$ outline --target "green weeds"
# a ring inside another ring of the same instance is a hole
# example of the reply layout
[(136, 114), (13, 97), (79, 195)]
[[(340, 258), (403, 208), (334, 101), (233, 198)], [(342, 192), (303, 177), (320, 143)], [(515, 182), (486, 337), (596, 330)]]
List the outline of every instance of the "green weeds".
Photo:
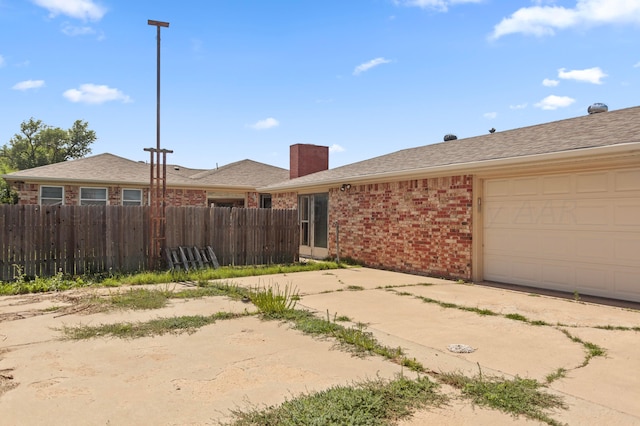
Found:
[(247, 312), (239, 313), (219, 312), (209, 316), (185, 316), (154, 319), (146, 322), (105, 324), (96, 326), (63, 326), (60, 330), (67, 339), (74, 340), (79, 340), (102, 337), (113, 337), (129, 339), (161, 335), (170, 333), (175, 334), (187, 333), (191, 334), (201, 327), (212, 324), (220, 320), (225, 320), (237, 318), (244, 316), (253, 315)]
[(336, 386), (320, 392), (303, 394), (278, 406), (271, 406), (261, 410), (233, 411), (236, 419), (231, 425), (238, 426), (261, 425), (385, 425), (410, 416), (415, 410), (443, 403), (447, 399), (436, 392), (438, 385), (424, 377), (413, 380), (401, 377), (391, 381), (380, 379), (372, 380), (350, 386)]
[(559, 329), (562, 333), (566, 335), (570, 340), (577, 343), (582, 344), (586, 351), (586, 355), (584, 360), (580, 367), (584, 367), (589, 364), (590, 360), (595, 357), (606, 356), (606, 350), (603, 348), (593, 343), (584, 341), (578, 337), (571, 334), (565, 329)]
[(567, 408), (559, 396), (552, 395), (541, 391), (544, 386), (535, 380), (517, 377), (510, 379), (483, 376), (481, 372), (477, 376), (470, 378), (458, 373), (445, 373), (440, 376), (441, 382), (448, 384), (462, 391), (463, 396), (470, 399), (476, 404), (500, 410), (516, 417), (522, 415), (530, 419), (541, 421), (551, 425), (560, 425), (545, 412), (555, 408)]
[(90, 275), (79, 277), (72, 277), (61, 273), (49, 278), (33, 277), (27, 277), (20, 266), (15, 265), (15, 280), (10, 282), (0, 282), (0, 295), (9, 295), (58, 291), (91, 286), (108, 287), (118, 287), (124, 285), (163, 284), (177, 282), (195, 282), (203, 285), (212, 280), (220, 280), (251, 276), (260, 276), (264, 275), (335, 269), (344, 267), (344, 265), (333, 262), (309, 262), (284, 265), (251, 266), (243, 267), (223, 267), (216, 269), (206, 269), (198, 270), (187, 273), (183, 271), (149, 272), (144, 272), (128, 275), (122, 275), (114, 273)]

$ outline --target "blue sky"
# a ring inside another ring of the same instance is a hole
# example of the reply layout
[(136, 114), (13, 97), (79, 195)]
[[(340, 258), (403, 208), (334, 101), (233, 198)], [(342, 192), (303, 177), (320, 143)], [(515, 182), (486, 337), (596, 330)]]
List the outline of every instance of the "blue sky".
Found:
[(76, 119), (86, 120), (98, 136), (92, 154), (108, 152), (135, 160), (149, 160), (144, 148), (156, 145), (156, 28), (146, 24), (148, 19), (170, 22), (170, 27), (161, 29), (161, 147), (174, 150), (167, 162), (195, 168), (211, 168), (247, 158), (288, 168), (289, 146), (298, 142), (330, 146), (330, 168), (403, 149), (438, 142), (449, 132), (461, 138), (486, 134), (491, 127), (499, 131), (584, 115), (591, 103), (605, 102), (611, 110), (640, 105), (640, 0), (537, 0), (201, 0), (197, 1), (119, 0), (0, 0), (0, 144), (5, 144), (18, 131), (21, 122), (33, 117), (55, 127), (69, 128)]

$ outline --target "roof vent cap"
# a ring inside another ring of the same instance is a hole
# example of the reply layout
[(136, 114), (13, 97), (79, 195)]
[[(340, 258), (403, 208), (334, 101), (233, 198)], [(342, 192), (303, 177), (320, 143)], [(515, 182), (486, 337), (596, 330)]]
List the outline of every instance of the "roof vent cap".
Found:
[(445, 142), (448, 141), (457, 140), (457, 136), (453, 134), (447, 134), (444, 136), (444, 140)]
[(588, 107), (588, 113), (591, 114), (599, 113), (608, 111), (608, 107), (606, 104), (602, 103), (594, 103)]

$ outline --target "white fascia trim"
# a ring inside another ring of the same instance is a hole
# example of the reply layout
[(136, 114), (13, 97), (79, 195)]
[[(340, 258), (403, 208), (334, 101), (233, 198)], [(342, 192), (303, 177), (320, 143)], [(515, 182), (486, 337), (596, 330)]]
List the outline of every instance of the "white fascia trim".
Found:
[(477, 173), (491, 169), (496, 169), (524, 165), (538, 164), (554, 162), (585, 160), (591, 158), (611, 156), (625, 154), (640, 154), (640, 142), (634, 142), (601, 147), (586, 148), (575, 150), (525, 156), (446, 165), (389, 172), (376, 173), (356, 176), (346, 176), (327, 180), (320, 182), (311, 182), (299, 185), (291, 184), (268, 188), (256, 188), (260, 192), (289, 192), (314, 188), (326, 188), (347, 182), (352, 184), (356, 183), (378, 181), (386, 181), (412, 177), (419, 175), (443, 175), (458, 174), (468, 172)]

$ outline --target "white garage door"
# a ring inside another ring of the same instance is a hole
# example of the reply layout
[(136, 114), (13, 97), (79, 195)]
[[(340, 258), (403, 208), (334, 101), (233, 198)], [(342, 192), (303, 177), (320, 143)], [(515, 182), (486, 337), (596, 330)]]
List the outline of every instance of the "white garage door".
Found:
[(485, 280), (531, 286), (629, 300), (640, 301), (640, 168), (631, 169), (486, 180), (484, 186), (484, 252), (483, 263)]

